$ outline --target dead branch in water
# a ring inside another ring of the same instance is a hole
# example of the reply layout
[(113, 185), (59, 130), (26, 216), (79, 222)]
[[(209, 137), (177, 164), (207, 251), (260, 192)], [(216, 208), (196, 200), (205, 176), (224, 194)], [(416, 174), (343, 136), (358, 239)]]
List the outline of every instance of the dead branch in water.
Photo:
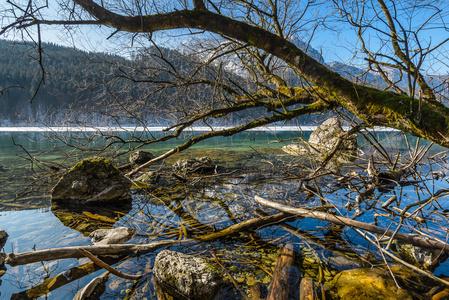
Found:
[(417, 246), (439, 249), (449, 253), (449, 244), (432, 239), (428, 237), (411, 235), (399, 232), (395, 232), (391, 230), (370, 224), (335, 215), (329, 213), (317, 211), (311, 211), (310, 209), (296, 208), (276, 203), (262, 198), (258, 196), (255, 196), (255, 200), (260, 204), (289, 214), (295, 214), (302, 217), (318, 219), (331, 222), (336, 224), (348, 226), (354, 228), (361, 229), (386, 236), (390, 236), (395, 235), (395, 238)]
[(43, 261), (71, 258), (77, 258), (84, 257), (80, 250), (85, 250), (95, 255), (119, 255), (131, 254), (138, 255), (154, 251), (163, 247), (172, 245), (178, 243), (194, 243), (198, 241), (205, 242), (227, 237), (246, 230), (256, 229), (277, 224), (281, 222), (290, 221), (297, 218), (290, 214), (282, 212), (274, 215), (250, 219), (228, 227), (217, 232), (195, 237), (194, 239), (158, 241), (143, 245), (131, 244), (116, 244), (78, 247), (68, 247), (34, 251), (17, 254), (11, 253), (8, 254), (5, 262), (11, 266), (23, 265)]
[(126, 279), (133, 280), (137, 280), (141, 279), (144, 275), (137, 275), (127, 274), (116, 270), (100, 259), (96, 257), (88, 251), (82, 248), (79, 248), (79, 250), (82, 254), (90, 259), (90, 260), (104, 269), (117, 276)]

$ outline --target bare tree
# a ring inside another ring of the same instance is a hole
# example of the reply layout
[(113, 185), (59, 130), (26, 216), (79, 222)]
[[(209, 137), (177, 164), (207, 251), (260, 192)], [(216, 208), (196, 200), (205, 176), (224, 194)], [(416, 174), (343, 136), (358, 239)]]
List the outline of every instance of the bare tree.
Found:
[[(447, 14), (445, 2), (429, 1), (428, 5), (412, 1), (400, 5), (382, 1), (349, 4), (344, 1), (334, 1), (331, 9), (324, 3), (313, 1), (294, 3), (287, 1), (180, 1), (169, 4), (127, 1), (97, 3), (87, 0), (70, 2), (62, 1), (58, 3), (62, 12), (54, 20), (45, 15), (49, 9), (46, 2), (33, 1), (25, 3), (9, 1), (3, 9), (2, 34), (17, 32), (32, 34), (38, 46), (41, 42), (41, 30), (47, 26), (106, 26), (115, 30), (113, 34), (131, 33), (132, 47), (145, 40), (153, 49), (150, 55), (157, 58), (158, 64), (136, 70), (119, 66), (111, 77), (125, 79), (131, 83), (142, 82), (151, 83), (146, 96), (170, 90), (171, 98), (164, 106), (176, 117), (171, 128), (177, 130), (170, 136), (176, 136), (187, 127), (202, 122), (211, 126), (218, 120), (257, 107), (264, 107), (269, 113), (227, 130), (218, 130), (206, 136), (198, 136), (192, 143), (217, 135), (231, 135), (248, 129), (341, 107), (369, 126), (387, 126), (427, 139), (444, 146), (448, 145), (448, 111), (444, 99), (445, 78), (438, 81), (426, 76), (425, 69), (439, 57), (442, 66), (448, 65), (440, 54), (447, 45), (447, 38), (435, 43), (430, 39), (421, 38), (421, 33), (427, 30), (447, 29), (443, 19)], [(359, 77), (351, 81), (330, 70), (324, 63), (308, 55), (308, 41), (333, 24), (344, 24), (344, 30), (354, 30), (360, 41), (355, 44), (354, 53), (366, 61), (367, 71), (376, 72), (384, 81), (380, 89), (371, 87)], [(202, 37), (195, 47), (196, 53), (184, 52), (192, 58), (195, 72), (188, 74), (171, 62), (151, 37), (159, 32), (167, 32), (174, 29), (186, 29), (181, 35), (188, 33)], [(113, 117), (115, 108), (138, 120), (136, 110), (141, 112), (145, 97), (138, 99), (124, 97), (114, 91), (109, 87), (96, 99), (99, 108)], [(231, 55), (246, 79), (233, 77), (227, 72)], [(190, 90), (196, 99), (178, 96)], [(207, 101), (203, 101), (199, 91), (208, 90)], [(389, 76), (392, 70), (398, 70), (400, 77), (396, 79)], [(113, 106), (102, 103), (105, 98), (115, 102)], [(295, 43), (295, 38), (306, 39), (301, 44)], [(405, 88), (398, 83), (403, 78), (406, 82)], [(417, 17), (423, 15), (425, 20), (416, 21)], [(335, 21), (336, 13), (343, 18)], [(118, 116), (114, 121), (120, 123)]]
[[(217, 136), (227, 136), (266, 125), (298, 119), (303, 116), (333, 111), (353, 120), (352, 133), (366, 127), (385, 126), (426, 139), (445, 147), (449, 146), (449, 109), (447, 101), (447, 76), (443, 70), (449, 66), (446, 51), (449, 39), (443, 38), (434, 43), (429, 32), (447, 32), (446, 20), (449, 10), (446, 1), (431, 0), (423, 1), (407, 0), (399, 4), (394, 1), (286, 1), (280, 0), (240, 1), (121, 1), (63, 0), (57, 1), (60, 11), (57, 16), (46, 15), (50, 10), (46, 1), (9, 1), (2, 11), (3, 20), (1, 34), (24, 33), (35, 39), (39, 53), (43, 53), (41, 43), (43, 26), (105, 26), (114, 30), (110, 37), (134, 48), (133, 65), (110, 61), (97, 62), (110, 66), (97, 82), (88, 82), (81, 88), (95, 91), (91, 101), (86, 102), (85, 110), (106, 116), (109, 123), (120, 127), (130, 121), (145, 128), (157, 118), (168, 130), (162, 137), (134, 133), (128, 141), (119, 136), (101, 133), (108, 141), (107, 147), (129, 145), (130, 152), (143, 146), (176, 138), (190, 126), (201, 125), (211, 128), (209, 132), (196, 135), (127, 174), (131, 176), (143, 168), (162, 160), (199, 142)], [(405, 176), (413, 176), (420, 181), (419, 172), (415, 172), (429, 148), (410, 147), (409, 161), (401, 164), (398, 158), (373, 142), (377, 154), (372, 156), (365, 175), (323, 173), (323, 164), (301, 181), (297, 190), (306, 191), (318, 198), (326, 210), (326, 195), (342, 187), (324, 188), (318, 184), (321, 177), (330, 175), (358, 196), (347, 203), (348, 213), (352, 207), (354, 219), (362, 214), (361, 206), (376, 209), (377, 217), (388, 216), (390, 230), (323, 213), (294, 210), (258, 199), (260, 203), (287, 212), (328, 221), (332, 219), (336, 224), (386, 234), (375, 239), (356, 231), (383, 251), (388, 251), (393, 240), (401, 238), (421, 246), (429, 240), (397, 233), (406, 225), (419, 231), (426, 205), (439, 205), (437, 199), (448, 194), (446, 189), (424, 192), (428, 195), (400, 210), (400, 200), (394, 199), (398, 207), (389, 208), (383, 193), (373, 194), (385, 181), (397, 183)], [(353, 62), (363, 69), (359, 74), (338, 75), (335, 66), (325, 64), (319, 53), (314, 53), (309, 44), (322, 33), (338, 34), (342, 29), (351, 32), (354, 39), (345, 47), (354, 53)], [(187, 35), (195, 37), (182, 45), (178, 43), (179, 51), (175, 58), (159, 44), (156, 35), (161, 32), (173, 35), (173, 39)], [(381, 172), (373, 167), (374, 158), (378, 160), (386, 170)], [(439, 241), (437, 249), (447, 249), (447, 244)], [(45, 81), (45, 66), (42, 62), (42, 85)], [(217, 128), (222, 124), (233, 124), (228, 129)], [(180, 56), (187, 58), (181, 63), (175, 59)], [(382, 199), (384, 206), (374, 208)], [(379, 246), (383, 242), (389, 243), (386, 247)], [(81, 149), (83, 145), (77, 144), (74, 148)], [(436, 158), (433, 163), (440, 165), (440, 161)]]

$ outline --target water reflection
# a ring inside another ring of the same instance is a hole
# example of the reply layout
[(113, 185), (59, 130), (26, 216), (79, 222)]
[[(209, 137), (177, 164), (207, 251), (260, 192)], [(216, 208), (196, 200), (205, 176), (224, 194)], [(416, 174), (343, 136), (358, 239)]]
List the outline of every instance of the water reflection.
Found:
[[(159, 240), (175, 239), (180, 242), (170, 248), (203, 257), (211, 262), (220, 262), (246, 293), (256, 280), (268, 286), (277, 256), (278, 246), (280, 242), (293, 241), (297, 256), (295, 267), (308, 276), (315, 278), (330, 278), (340, 271), (355, 267), (370, 267), (383, 263), (382, 259), (364, 239), (349, 229), (331, 225), (325, 222), (311, 219), (300, 219), (277, 226), (264, 226), (242, 231), (217, 241), (183, 245), (183, 240), (217, 232), (240, 222), (258, 217), (274, 211), (256, 205), (253, 199), (256, 194), (294, 207), (313, 207), (333, 204), (343, 216), (352, 217), (354, 212), (344, 205), (361, 193), (356, 189), (364, 180), (353, 180), (350, 184), (338, 185), (337, 176), (322, 176), (301, 185), (297, 181), (314, 166), (304, 165), (304, 160), (287, 158), (277, 149), (270, 149), (262, 155), (261, 149), (253, 153), (247, 149), (239, 156), (236, 145), (242, 145), (234, 139), (233, 149), (219, 150), (194, 149), (183, 155), (202, 156), (207, 152), (219, 161), (231, 159), (233, 166), (223, 169), (224, 176), (189, 177), (187, 183), (178, 182), (172, 178), (166, 178), (163, 185), (149, 190), (136, 191), (132, 207), (97, 209), (93, 210), (52, 206), (51, 210), (47, 209), (18, 212), (4, 212), (0, 214), (0, 227), (6, 230), (10, 236), (5, 252), (21, 252), (47, 248), (74, 245), (86, 245), (91, 242), (83, 236), (97, 228), (126, 226), (137, 230), (138, 235), (131, 243), (147, 243)], [(72, 259), (12, 268), (2, 277), (1, 293), (4, 297), (42, 286), (45, 277), (55, 278), (69, 269), (88, 264), (87, 259), (79, 260)], [(378, 191), (361, 203), (364, 213), (358, 220), (365, 221), (373, 220), (375, 214), (382, 212), (379, 206), (393, 195), (402, 197), (401, 207), (428, 196), (434, 191), (448, 186), (447, 181), (429, 179), (412, 185), (396, 186), (384, 192)], [(446, 240), (447, 213), (437, 206), (446, 207), (448, 199), (444, 198), (428, 205), (422, 213), (431, 217), (423, 227), (409, 219), (402, 231), (419, 230)], [(128, 294), (137, 297), (154, 297), (156, 292), (150, 276), (127, 288), (127, 282), (116, 278), (109, 281), (105, 297), (123, 297)], [(94, 277), (100, 275), (100, 271), (70, 283), (66, 283), (51, 293), (51, 298), (70, 299), (78, 289)], [(154, 259), (154, 254), (150, 253), (123, 263), (119, 267), (132, 273), (149, 271)], [(352, 165), (337, 171), (343, 175), (355, 168), (364, 176), (361, 160)], [(390, 217), (376, 217), (379, 226), (388, 227), (393, 223)], [(361, 159), (369, 158), (376, 150), (364, 147)], [(437, 269), (437, 274), (448, 274), (448, 263), (444, 263)], [(421, 165), (420, 174), (429, 175), (430, 166)], [(227, 172), (236, 167), (240, 167), (241, 173)], [(9, 180), (7, 175), (1, 180)]]

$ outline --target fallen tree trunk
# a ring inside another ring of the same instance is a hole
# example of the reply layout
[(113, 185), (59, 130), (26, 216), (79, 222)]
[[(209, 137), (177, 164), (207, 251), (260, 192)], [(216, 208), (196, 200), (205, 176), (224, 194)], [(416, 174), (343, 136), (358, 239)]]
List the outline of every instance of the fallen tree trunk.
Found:
[[(324, 212), (309, 210), (311, 209), (296, 208), (276, 203), (262, 198), (258, 196), (255, 196), (255, 201), (260, 204), (289, 214), (294, 214), (302, 217), (318, 219), (331, 222), (336, 224), (343, 225), (368, 231), (387, 236), (393, 236), (394, 231), (388, 229), (358, 221)], [(448, 253), (449, 253), (449, 244), (427, 237), (413, 235), (397, 232), (395, 238), (417, 246), (435, 249), (439, 249)]]
[(195, 239), (157, 241), (149, 244), (140, 245), (134, 244), (117, 244), (90, 246), (73, 247), (59, 248), (35, 251), (27, 252), (19, 254), (9, 253), (5, 262), (11, 266), (23, 265), (43, 261), (71, 258), (76, 258), (85, 257), (79, 249), (86, 250), (95, 255), (118, 255), (133, 254), (135, 255), (147, 253), (176, 243), (195, 243), (199, 241), (203, 242), (215, 240), (236, 234), (245, 230), (256, 229), (270, 225), (274, 225), (283, 222), (295, 219), (294, 215), (282, 212), (274, 215), (250, 219), (228, 227), (220, 231), (193, 238)]
[[(131, 244), (116, 244), (92, 246), (70, 247), (49, 249), (22, 253), (18, 254), (12, 253), (8, 253), (5, 263), (14, 266), (27, 264), (42, 261), (46, 261), (69, 258), (80, 258), (86, 256), (79, 251), (79, 249), (86, 250), (95, 255), (113, 255), (138, 254), (147, 253), (172, 244), (181, 242), (177, 240), (165, 240), (143, 245)], [(192, 241), (194, 240), (185, 240), (182, 242)]]

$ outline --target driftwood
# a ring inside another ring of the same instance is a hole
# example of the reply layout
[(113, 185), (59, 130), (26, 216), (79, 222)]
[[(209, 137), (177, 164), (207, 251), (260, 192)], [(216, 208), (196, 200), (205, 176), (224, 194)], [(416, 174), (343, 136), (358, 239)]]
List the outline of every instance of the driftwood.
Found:
[(100, 297), (104, 292), (106, 288), (105, 284), (106, 282), (109, 278), (109, 274), (110, 273), (106, 272), (105, 273), (93, 279), (85, 286), (77, 292), (73, 299), (74, 300), (96, 299), (100, 299)]
[(98, 265), (104, 269), (117, 276), (126, 279), (133, 280), (137, 280), (141, 279), (144, 275), (133, 275), (124, 273), (116, 270), (100, 259), (96, 257), (88, 251), (84, 249), (80, 248), (79, 251), (93, 262)]
[(307, 277), (305, 277), (301, 280), (299, 292), (300, 294), (300, 300), (318, 300), (317, 286), (315, 281), (311, 278)]
[(294, 260), (294, 252), (292, 243), (288, 243), (286, 246), (281, 248), (280, 252), (275, 268), (270, 288), (268, 293), (267, 300), (289, 300), (289, 276), (290, 268)]
[(255, 283), (255, 284), (251, 286), (250, 291), (251, 296), (251, 300), (261, 300), (265, 299), (262, 295), (263, 293), (262, 288), (263, 290), (263, 286), (262, 283), (258, 282)]
[[(8, 254), (5, 262), (11, 266), (22, 265), (42, 261), (46, 261), (69, 258), (80, 258), (85, 256), (78, 250), (82, 249), (86, 250), (95, 255), (114, 255), (137, 254), (147, 253), (171, 244), (178, 243), (180, 242), (176, 240), (165, 240), (143, 245), (129, 244), (122, 245), (122, 244), (101, 245), (95, 246), (69, 247), (34, 251), (17, 254), (11, 253)], [(188, 242), (192, 240), (184, 240)]]
[(258, 196), (255, 196), (255, 200), (260, 204), (286, 213), (293, 214), (303, 217), (318, 219), (331, 222), (336, 224), (348, 226), (387, 236), (391, 236), (395, 235), (395, 238), (417, 246), (434, 249), (439, 249), (448, 253), (449, 253), (449, 244), (427, 237), (407, 234), (400, 232), (395, 233), (394, 231), (374, 225), (358, 221), (324, 212), (309, 210), (311, 209), (296, 208), (276, 203), (262, 198)]
[(159, 241), (147, 244), (140, 245), (134, 244), (117, 244), (103, 245), (59, 248), (35, 251), (27, 252), (18, 254), (10, 253), (8, 254), (5, 262), (11, 266), (23, 265), (43, 261), (71, 258), (79, 258), (84, 256), (79, 249), (87, 250), (94, 255), (138, 255), (154, 251), (163, 247), (172, 245), (176, 243), (194, 243), (198, 241), (204, 242), (218, 239), (233, 235), (245, 230), (256, 229), (266, 226), (271, 226), (286, 221), (290, 221), (296, 218), (294, 215), (282, 212), (274, 215), (250, 219), (228, 227), (220, 231), (196, 237), (195, 239), (175, 240), (169, 240)]
[[(57, 275), (53, 277), (45, 278), (41, 284), (33, 287), (25, 291), (11, 295), (11, 300), (19, 300), (35, 299), (45, 295), (56, 289), (69, 283), (77, 280), (101, 269), (101, 267), (92, 262), (90, 262), (80, 266), (74, 267)], [(108, 257), (103, 258), (107, 263), (112, 264), (119, 262), (123, 257), (118, 258)]]

